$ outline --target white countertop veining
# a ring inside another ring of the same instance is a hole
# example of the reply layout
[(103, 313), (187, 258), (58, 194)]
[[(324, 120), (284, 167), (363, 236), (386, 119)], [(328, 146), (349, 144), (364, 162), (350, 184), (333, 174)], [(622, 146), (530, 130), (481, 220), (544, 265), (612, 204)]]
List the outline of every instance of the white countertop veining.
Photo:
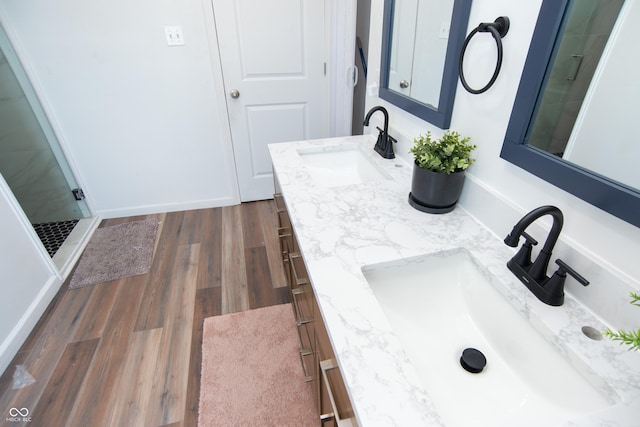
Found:
[[(445, 215), (431, 215), (416, 210), (407, 203), (412, 167), (399, 159), (385, 160), (373, 151), (375, 137), (367, 135), (276, 144), (269, 145), (275, 173), (289, 213), (348, 391), (361, 426), (432, 426), (445, 425), (426, 389), (422, 386), (410, 361), (393, 331), (361, 270), (363, 266), (449, 250), (466, 250), (498, 279), (497, 289), (566, 358), (605, 395), (616, 404), (607, 410), (568, 425), (599, 425), (604, 422), (622, 426), (636, 425), (640, 416), (640, 354), (608, 340), (592, 341), (580, 331), (585, 324), (604, 331), (606, 325), (567, 294), (564, 306), (551, 307), (539, 302), (506, 267), (506, 262), (515, 253), (502, 240), (478, 223), (460, 207)], [(391, 179), (370, 183), (327, 187), (318, 184), (305, 168), (298, 150), (338, 150), (356, 147)], [(505, 223), (505, 236), (513, 225)]]

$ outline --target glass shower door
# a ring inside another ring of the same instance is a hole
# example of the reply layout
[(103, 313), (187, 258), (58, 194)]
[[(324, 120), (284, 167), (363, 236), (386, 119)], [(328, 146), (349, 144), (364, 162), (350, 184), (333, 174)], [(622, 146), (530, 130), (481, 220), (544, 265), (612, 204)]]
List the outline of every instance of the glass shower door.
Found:
[(85, 202), (81, 197), (80, 191), (53, 131), (17, 57), (13, 51), (4, 33), (0, 27), (0, 173), (18, 201), (52, 257), (57, 249), (72, 230), (78, 220), (92, 216)]

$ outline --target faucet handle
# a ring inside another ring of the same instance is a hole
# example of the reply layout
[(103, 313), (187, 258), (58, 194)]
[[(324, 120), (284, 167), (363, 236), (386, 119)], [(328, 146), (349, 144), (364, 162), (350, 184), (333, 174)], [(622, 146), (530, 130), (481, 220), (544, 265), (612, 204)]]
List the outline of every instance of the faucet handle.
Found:
[(588, 286), (589, 282), (572, 268), (561, 260), (557, 259), (555, 262), (559, 267), (557, 271), (543, 284), (543, 289), (546, 295), (547, 303), (553, 306), (559, 306), (563, 304), (564, 300), (564, 286), (567, 273), (573, 277), (584, 286)]
[(559, 266), (558, 270), (554, 273), (554, 277), (557, 273), (560, 277), (566, 277), (567, 273), (573, 277), (581, 284), (586, 287), (590, 282), (581, 275), (575, 271), (575, 270), (560, 259), (556, 259), (555, 263)]
[(534, 245), (534, 246), (538, 244), (538, 241), (536, 240), (526, 232), (523, 232), (522, 235), (525, 239), (525, 241), (524, 245), (530, 244), (528, 245)]
[(513, 261), (525, 269), (528, 269), (532, 263), (531, 258), (532, 250), (532, 246), (538, 244), (537, 240), (536, 240), (525, 232), (521, 235), (525, 238), (525, 242), (514, 257), (513, 256)]

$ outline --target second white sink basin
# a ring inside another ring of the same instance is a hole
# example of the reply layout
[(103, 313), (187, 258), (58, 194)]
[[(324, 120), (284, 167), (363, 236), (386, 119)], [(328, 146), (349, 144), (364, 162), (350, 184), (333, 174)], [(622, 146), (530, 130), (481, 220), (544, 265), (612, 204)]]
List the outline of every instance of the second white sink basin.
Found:
[(333, 187), (385, 180), (390, 178), (388, 174), (376, 166), (361, 152), (360, 147), (355, 146), (351, 147), (342, 147), (338, 150), (323, 150), (311, 148), (301, 149), (297, 150), (307, 170), (318, 186), (326, 187)]
[[(573, 368), (509, 303), (490, 283), (495, 279), (464, 250), (449, 252), (396, 262), (366, 266), (362, 270), (392, 327), (412, 362), (425, 389), (429, 394), (447, 426), (530, 426), (555, 425), (579, 418), (614, 404)], [(476, 374), (465, 371), (460, 364), (460, 356), (465, 348), (476, 348), (486, 356), (487, 364), (482, 372)]]

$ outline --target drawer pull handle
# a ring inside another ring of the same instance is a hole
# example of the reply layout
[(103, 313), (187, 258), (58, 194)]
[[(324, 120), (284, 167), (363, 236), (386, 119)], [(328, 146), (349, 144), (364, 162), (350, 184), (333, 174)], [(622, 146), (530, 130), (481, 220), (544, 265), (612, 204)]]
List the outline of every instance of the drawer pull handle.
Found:
[(300, 326), (311, 322), (311, 320), (303, 315), (300, 309), (297, 298), (298, 295), (304, 294), (304, 290), (297, 288), (292, 290), (293, 303), (296, 315), (296, 326)]
[(339, 368), (335, 360), (336, 359), (329, 359), (320, 362), (320, 366), (322, 374), (322, 380), (324, 383), (330, 400), (333, 413), (329, 414), (321, 415), (321, 422), (324, 422), (323, 417), (334, 417), (331, 419), (334, 419), (338, 425), (350, 425), (351, 418), (349, 421), (341, 419), (335, 401), (334, 394), (329, 381), (327, 372), (334, 369)]
[(295, 259), (301, 258), (300, 254), (296, 253), (291, 253), (290, 251), (289, 256), (289, 257), (291, 269), (293, 273), (295, 281), (295, 285), (298, 286), (305, 285), (309, 283), (308, 279), (304, 277), (300, 278), (298, 272), (296, 268)]
[(308, 353), (303, 354), (303, 349), (301, 348), (299, 352), (300, 360), (303, 372), (305, 382), (309, 382), (313, 380), (312, 376), (308, 374), (308, 372), (306, 366), (304, 362), (304, 357), (307, 356), (314, 354), (310, 351), (308, 351)]

